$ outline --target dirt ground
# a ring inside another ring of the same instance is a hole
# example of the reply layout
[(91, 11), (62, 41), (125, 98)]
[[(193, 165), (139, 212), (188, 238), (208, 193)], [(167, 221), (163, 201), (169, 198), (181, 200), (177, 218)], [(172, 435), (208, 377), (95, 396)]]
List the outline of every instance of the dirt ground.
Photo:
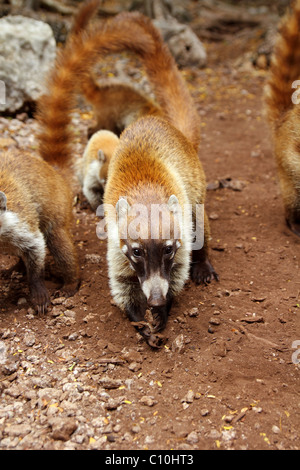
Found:
[[(201, 158), (209, 184), (206, 207), (211, 223), (211, 260), (221, 279), (204, 288), (189, 282), (174, 303), (165, 332), (167, 340), (162, 350), (152, 350), (141, 339), (122, 312), (113, 303), (109, 291), (106, 260), (106, 243), (96, 237), (97, 216), (80, 200), (74, 208), (74, 236), (80, 258), (82, 285), (78, 293), (71, 299), (55, 298), (56, 283), (48, 277), (47, 284), (52, 294), (53, 306), (45, 317), (38, 317), (30, 309), (26, 279), (14, 273), (11, 279), (0, 279), (0, 449), (103, 449), (114, 450), (279, 449), (300, 449), (299, 427), (300, 419), (299, 372), (295, 342), (300, 340), (300, 287), (299, 276), (300, 240), (286, 228), (269, 133), (263, 114), (262, 101), (265, 72), (254, 69), (246, 59), (239, 68), (228, 55), (230, 50), (237, 54), (233, 38), (232, 44), (208, 44), (209, 64), (205, 70), (187, 69), (183, 71), (202, 117), (202, 141)], [(0, 256), (0, 269), (5, 270), (14, 262), (11, 258)], [(21, 127), (25, 133), (29, 125), (25, 120)], [(221, 187), (223, 179), (230, 183), (228, 187)], [(2, 130), (8, 128), (2, 119)]]

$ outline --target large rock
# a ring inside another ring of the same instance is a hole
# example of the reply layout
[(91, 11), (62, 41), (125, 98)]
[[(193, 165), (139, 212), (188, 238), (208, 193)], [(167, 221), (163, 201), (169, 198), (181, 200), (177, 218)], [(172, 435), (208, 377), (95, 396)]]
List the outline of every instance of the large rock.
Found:
[(175, 18), (170, 16), (166, 19), (162, 18), (153, 21), (156, 27), (160, 30), (165, 42), (167, 43), (177, 63), (182, 66), (190, 66), (205, 67), (207, 62), (207, 54), (204, 46), (200, 40), (190, 27), (187, 25), (179, 23)]
[(26, 104), (34, 102), (38, 99), (42, 92), (45, 75), (53, 65), (56, 53), (56, 43), (50, 26), (40, 21), (20, 16), (8, 16), (0, 19), (0, 112), (4, 112), (13, 113), (19, 110)]

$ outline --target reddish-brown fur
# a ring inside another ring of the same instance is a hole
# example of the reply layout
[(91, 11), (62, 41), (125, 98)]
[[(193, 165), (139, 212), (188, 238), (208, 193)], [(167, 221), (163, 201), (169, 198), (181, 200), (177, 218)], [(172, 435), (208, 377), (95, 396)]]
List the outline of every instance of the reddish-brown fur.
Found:
[(24, 152), (12, 155), (7, 153), (1, 156), (0, 167), (0, 190), (5, 194), (7, 201), (7, 207), (5, 211), (0, 213), (0, 248), (4, 251), (20, 257), (25, 263), (32, 300), (40, 311), (46, 311), (49, 301), (49, 296), (43, 281), (44, 269), (44, 247), (47, 246), (55, 261), (58, 272), (63, 278), (67, 289), (76, 289), (78, 282), (78, 268), (76, 254), (71, 235), (72, 215), (72, 195), (62, 176), (49, 165), (40, 158)]
[(139, 54), (152, 50), (154, 46), (152, 38), (145, 34), (141, 26), (132, 17), (126, 22), (126, 14), (123, 21), (110, 21), (98, 31), (96, 29), (91, 32), (78, 35), (70, 40), (63, 51), (60, 51), (53, 71), (48, 78), (46, 87), (48, 91), (40, 100), (36, 117), (41, 125), (41, 131), (38, 136), (40, 152), (44, 160), (54, 164), (68, 166), (72, 161), (72, 131), (70, 130), (71, 112), (76, 105), (76, 94), (82, 78), (90, 72), (95, 63), (106, 53), (130, 49)]
[[(101, 129), (107, 129), (119, 135), (131, 122), (145, 115), (152, 115), (163, 116), (163, 110), (153, 101), (128, 84), (116, 81), (102, 82), (99, 84), (93, 74), (93, 73), (84, 75), (80, 81), (80, 91), (86, 99), (93, 107), (96, 125), (89, 129), (89, 137), (94, 133)], [(81, 33), (88, 28), (95, 27), (89, 23), (96, 14), (100, 4), (99, 0), (91, 0), (83, 3), (74, 19), (72, 28), (69, 39)]]
[[(38, 116), (42, 124), (42, 132), (40, 138), (41, 152), (46, 161), (68, 163), (72, 161), (70, 124), (70, 113), (75, 105), (75, 97), (80, 88), (80, 82), (91, 72), (93, 67), (106, 53), (127, 50), (134, 52), (140, 57), (152, 84), (158, 103), (164, 112), (164, 119), (154, 116), (139, 119), (129, 126), (122, 135), (109, 167), (108, 178), (104, 201), (114, 207), (121, 196), (126, 196), (128, 200), (142, 204), (163, 203), (172, 210), (172, 204), (189, 204), (193, 206), (194, 222), (196, 205), (204, 203), (206, 186), (204, 173), (197, 154), (200, 140), (198, 115), (188, 90), (171, 54), (149, 19), (138, 13), (123, 13), (101, 25), (101, 29), (84, 32), (70, 39), (65, 49), (60, 53), (55, 68), (48, 81), (48, 93), (41, 101)], [(131, 282), (133, 274), (121, 248), (120, 239), (117, 243), (113, 233), (108, 233), (108, 257), (112, 292), (118, 304), (126, 310), (131, 319), (142, 320), (145, 312), (146, 293), (150, 288), (150, 280), (143, 291)], [(166, 296), (165, 290), (167, 279), (162, 280), (164, 298), (166, 303), (156, 309), (155, 313), (160, 319), (157, 325), (158, 329), (164, 327), (173, 296), (181, 290), (189, 275), (191, 248), (191, 222), (189, 222), (177, 247), (174, 268), (171, 272), (170, 289)], [(207, 218), (204, 219), (204, 247), (193, 252), (191, 271), (194, 282), (209, 282), (217, 276), (208, 259), (208, 249), (209, 229)], [(160, 239), (151, 243), (151, 251), (157, 259), (156, 265), (159, 270), (159, 258), (164, 241)], [(149, 340), (149, 333), (143, 332)]]
[(293, 104), (292, 98), (296, 88), (292, 88), (293, 82), (300, 79), (300, 0), (296, 0), (292, 10), (288, 12), (282, 21), (272, 60), (271, 67), (265, 94), (267, 116), (270, 122), (281, 189), (284, 204), (287, 223), (293, 232), (300, 236), (300, 140), (299, 136), (300, 126), (300, 113), (299, 104)]

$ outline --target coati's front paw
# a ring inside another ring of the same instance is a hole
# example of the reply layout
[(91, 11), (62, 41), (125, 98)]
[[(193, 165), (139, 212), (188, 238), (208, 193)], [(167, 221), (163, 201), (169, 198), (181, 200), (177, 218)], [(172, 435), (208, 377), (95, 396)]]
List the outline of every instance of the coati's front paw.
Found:
[(160, 334), (153, 331), (147, 326), (138, 331), (144, 338), (149, 346), (155, 349), (160, 349), (163, 345), (165, 341), (164, 337)]
[(139, 333), (145, 340), (147, 344), (151, 347), (155, 349), (160, 349), (163, 345), (165, 341), (165, 338), (161, 334), (154, 331), (151, 325), (148, 325), (146, 321), (143, 321), (139, 322), (131, 322), (134, 327), (136, 328)]
[(50, 303), (50, 299), (47, 288), (46, 288), (44, 284), (45, 283), (39, 282), (32, 286), (31, 289), (31, 299), (33, 303), (36, 307), (38, 314), (45, 314), (47, 311)]
[(215, 271), (212, 265), (207, 258), (205, 261), (201, 262), (196, 262), (192, 263), (191, 268), (191, 278), (197, 285), (202, 284), (208, 285), (210, 282), (214, 280), (219, 281), (219, 277), (217, 273)]

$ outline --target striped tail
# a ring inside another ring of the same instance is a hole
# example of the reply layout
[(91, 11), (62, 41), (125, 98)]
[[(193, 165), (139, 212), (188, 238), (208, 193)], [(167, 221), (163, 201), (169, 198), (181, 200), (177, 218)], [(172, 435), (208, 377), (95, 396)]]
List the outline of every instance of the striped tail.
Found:
[(293, 106), (292, 97), (294, 91), (292, 87), (294, 81), (300, 78), (300, 0), (296, 0), (291, 11), (285, 15), (281, 23), (278, 36), (272, 58), (269, 77), (267, 83), (265, 91), (265, 101), (268, 119), (272, 125), (276, 125), (276, 123), (281, 117), (285, 113)]

